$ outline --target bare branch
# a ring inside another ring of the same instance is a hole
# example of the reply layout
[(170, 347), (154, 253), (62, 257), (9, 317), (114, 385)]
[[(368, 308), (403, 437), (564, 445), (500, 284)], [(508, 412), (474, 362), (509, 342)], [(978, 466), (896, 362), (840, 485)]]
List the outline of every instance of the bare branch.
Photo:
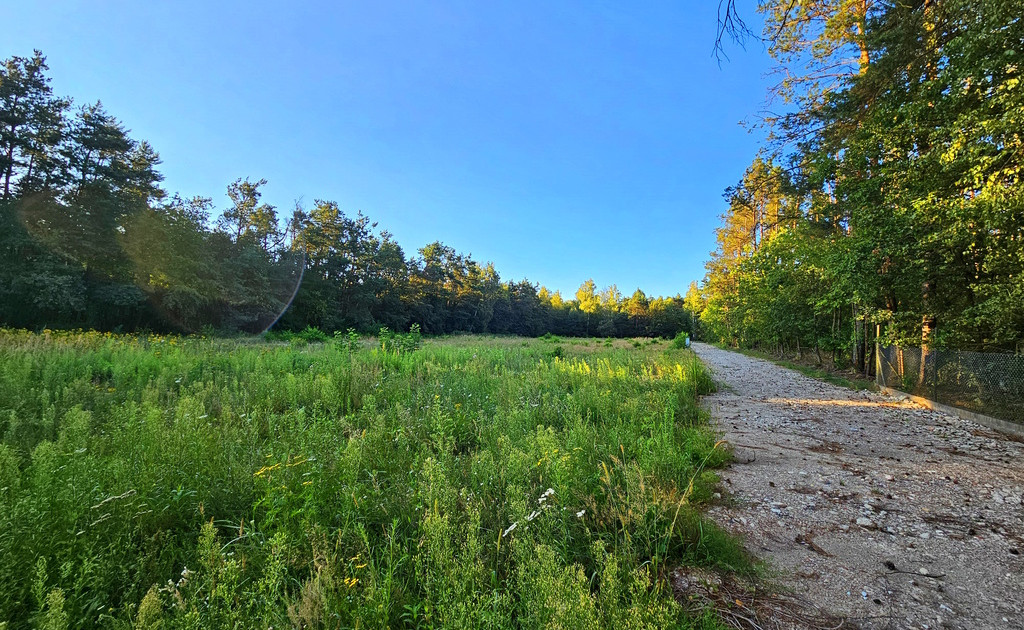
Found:
[(725, 51), (724, 41), (727, 37), (744, 48), (748, 38), (758, 38), (757, 34), (752, 31), (741, 18), (736, 7), (736, 0), (719, 0), (717, 19), (718, 25), (713, 54), (720, 65), (723, 59), (728, 60), (728, 56)]

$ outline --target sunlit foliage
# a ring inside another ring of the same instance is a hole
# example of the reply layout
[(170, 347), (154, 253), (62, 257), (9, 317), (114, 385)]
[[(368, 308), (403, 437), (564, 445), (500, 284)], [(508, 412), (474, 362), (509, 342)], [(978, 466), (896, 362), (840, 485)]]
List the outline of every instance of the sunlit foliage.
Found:
[(739, 187), (728, 191), (729, 208), (701, 291), (690, 300), (708, 337), (765, 348), (818, 349), (869, 367), (865, 357), (877, 329), (885, 342), (992, 350), (1024, 349), (1024, 188), (1021, 181), (1024, 96), (1021, 81), (1024, 30), (1019, 3), (990, 0), (936, 0), (906, 4), (863, 2), (761, 3), (769, 19), (766, 34), (785, 80), (781, 88), (798, 108), (768, 119), (775, 140), (751, 166)]
[(696, 357), (667, 343), (468, 337), (426, 341), (390, 334), (374, 341), (347, 334), (326, 342), (219, 341), (192, 337), (51, 332), (38, 334), (0, 329), (0, 616), (10, 630), (34, 627), (71, 628), (338, 628), (702, 627), (675, 601), (667, 575), (679, 563), (750, 571), (741, 547), (698, 514), (727, 458), (695, 400), (714, 386)]

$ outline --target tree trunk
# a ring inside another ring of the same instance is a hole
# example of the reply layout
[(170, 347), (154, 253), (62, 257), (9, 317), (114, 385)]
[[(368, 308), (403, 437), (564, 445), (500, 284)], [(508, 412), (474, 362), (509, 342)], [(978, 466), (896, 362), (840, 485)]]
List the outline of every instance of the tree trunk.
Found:
[(924, 283), (922, 287), (922, 304), (924, 312), (922, 316), (921, 351), (921, 357), (918, 382), (925, 386), (927, 374), (926, 368), (929, 358), (929, 347), (936, 323), (935, 316), (930, 314), (931, 306), (931, 297), (934, 290), (934, 282), (930, 280)]
[(9, 198), (10, 182), (13, 174), (14, 154), (14, 141), (13, 136), (15, 129), (13, 124), (11, 130), (12, 136), (11, 143), (7, 152), (7, 159), (8, 163), (5, 175), (4, 190), (3, 198), (5, 199)]
[[(31, 178), (32, 173), (34, 166), (34, 154), (30, 158), (30, 159), (26, 173), (23, 180), (27, 180)], [(24, 190), (23, 193), (24, 195)]]
[(928, 370), (926, 369), (932, 358), (929, 346), (935, 325), (935, 317), (926, 314), (922, 316), (922, 333), (921, 356), (918, 381), (924, 387), (927, 383)]
[[(13, 121), (10, 126), (10, 143), (7, 152), (7, 156), (8, 163), (5, 175), (4, 192), (3, 199), (9, 199), (10, 181), (13, 175), (14, 155), (14, 150), (16, 141), (17, 126)], [(19, 97), (15, 95), (11, 108), (12, 113), (16, 110), (19, 101)]]
[(868, 0), (861, 0), (858, 7), (858, 14), (856, 20), (855, 27), (857, 36), (856, 41), (859, 51), (859, 75), (865, 74), (870, 64), (870, 57), (869, 50), (866, 39), (866, 28), (868, 8)]

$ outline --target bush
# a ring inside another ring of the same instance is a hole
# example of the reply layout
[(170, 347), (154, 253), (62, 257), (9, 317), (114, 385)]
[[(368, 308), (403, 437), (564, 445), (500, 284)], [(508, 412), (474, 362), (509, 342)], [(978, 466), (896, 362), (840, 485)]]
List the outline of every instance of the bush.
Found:
[(672, 339), (672, 347), (675, 349), (680, 349), (688, 347), (689, 343), (689, 335), (685, 332), (680, 332)]
[(295, 335), (296, 336), (310, 343), (320, 343), (327, 342), (329, 338), (326, 333), (315, 327), (307, 326), (307, 327)]
[(351, 352), (358, 350), (361, 346), (361, 337), (355, 329), (350, 327), (346, 332), (339, 331), (335, 331), (334, 336), (336, 342), (342, 345)]
[(289, 341), (291, 338), (293, 333), (289, 331), (272, 330), (268, 330), (261, 335), (265, 341), (273, 342), (278, 341)]
[(400, 354), (413, 352), (419, 348), (422, 340), (421, 330), (419, 324), (412, 324), (408, 333), (399, 333), (391, 331), (388, 327), (381, 327), (378, 334), (378, 341), (382, 350), (386, 353)]

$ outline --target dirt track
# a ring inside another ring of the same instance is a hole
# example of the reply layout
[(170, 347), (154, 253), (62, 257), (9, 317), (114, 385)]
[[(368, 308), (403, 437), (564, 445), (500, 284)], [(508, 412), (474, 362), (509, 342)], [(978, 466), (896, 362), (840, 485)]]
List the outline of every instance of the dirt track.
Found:
[(725, 438), (735, 446), (736, 462), (722, 474), (726, 496), (709, 511), (714, 520), (746, 538), (748, 549), (778, 571), (777, 581), (805, 600), (859, 628), (1024, 628), (1024, 445), (976, 424), (875, 393), (859, 392), (824, 383), (768, 362), (698, 343), (693, 348), (724, 386), (704, 400)]

